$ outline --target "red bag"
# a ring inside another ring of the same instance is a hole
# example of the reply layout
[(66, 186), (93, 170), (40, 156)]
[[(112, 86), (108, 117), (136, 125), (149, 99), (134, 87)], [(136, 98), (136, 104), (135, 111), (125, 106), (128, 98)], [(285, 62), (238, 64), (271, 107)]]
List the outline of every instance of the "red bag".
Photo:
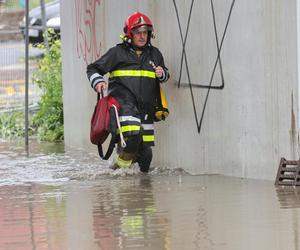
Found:
[(95, 107), (93, 115), (91, 121), (90, 137), (90, 141), (94, 144), (98, 145), (98, 147), (106, 140), (109, 134), (109, 133), (113, 133), (116, 131), (110, 131), (111, 111), (111, 109), (114, 109), (114, 105), (119, 111), (120, 107), (120, 106), (116, 99), (114, 97), (110, 96), (109, 95), (104, 97), (102, 91), (102, 97), (100, 100), (100, 94), (98, 94), (97, 103)]

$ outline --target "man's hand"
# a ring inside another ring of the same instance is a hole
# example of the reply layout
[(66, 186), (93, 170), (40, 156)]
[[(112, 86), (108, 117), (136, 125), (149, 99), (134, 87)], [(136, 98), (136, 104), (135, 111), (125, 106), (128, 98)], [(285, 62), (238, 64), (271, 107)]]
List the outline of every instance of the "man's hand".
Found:
[(101, 93), (101, 90), (105, 90), (108, 86), (108, 84), (104, 81), (102, 81), (98, 83), (95, 87), (96, 92)]
[(155, 66), (155, 73), (157, 78), (161, 78), (163, 75), (164, 71), (162, 67), (161, 66), (157, 66), (156, 68)]

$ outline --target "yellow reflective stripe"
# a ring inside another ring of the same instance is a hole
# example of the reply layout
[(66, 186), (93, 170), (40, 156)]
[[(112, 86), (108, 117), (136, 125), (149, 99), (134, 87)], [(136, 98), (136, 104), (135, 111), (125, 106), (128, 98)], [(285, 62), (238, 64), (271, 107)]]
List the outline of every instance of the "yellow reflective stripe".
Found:
[(153, 135), (143, 135), (142, 137), (144, 142), (148, 142), (153, 141), (155, 140), (155, 136)]
[(116, 70), (111, 72), (109, 77), (116, 77), (133, 76), (138, 77), (142, 76), (143, 77), (156, 78), (155, 72), (151, 71), (141, 70)]
[(121, 168), (127, 168), (131, 166), (132, 162), (132, 160), (127, 161), (120, 158), (120, 156), (118, 156), (116, 161), (117, 165)]
[[(122, 133), (128, 132), (131, 131), (138, 131), (140, 130), (140, 126), (136, 125), (129, 125), (125, 126), (121, 126), (121, 129)], [(120, 133), (120, 131), (118, 128), (117, 133)]]

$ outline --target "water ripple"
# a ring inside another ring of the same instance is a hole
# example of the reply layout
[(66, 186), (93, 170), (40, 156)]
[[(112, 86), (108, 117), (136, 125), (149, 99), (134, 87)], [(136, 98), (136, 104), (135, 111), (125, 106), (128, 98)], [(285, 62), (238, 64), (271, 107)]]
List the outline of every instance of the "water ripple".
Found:
[[(65, 152), (62, 144), (53, 144), (45, 143), (41, 144), (37, 143), (32, 143), (31, 149), (32, 151), (28, 157), (26, 155), (23, 148), (18, 144), (6, 143), (0, 142), (0, 175), (1, 173), (0, 185), (4, 185), (21, 184), (33, 182), (44, 183), (59, 183), (69, 181), (91, 181), (96, 180), (104, 176), (114, 178), (137, 175), (144, 175), (139, 170), (137, 163), (131, 169), (119, 169), (114, 171), (109, 168), (111, 161), (101, 161), (97, 155), (80, 150), (69, 150)], [(176, 175), (182, 175), (187, 174), (181, 169), (171, 169), (159, 167), (155, 167), (150, 170), (149, 175), (161, 176), (165, 175), (169, 176)]]

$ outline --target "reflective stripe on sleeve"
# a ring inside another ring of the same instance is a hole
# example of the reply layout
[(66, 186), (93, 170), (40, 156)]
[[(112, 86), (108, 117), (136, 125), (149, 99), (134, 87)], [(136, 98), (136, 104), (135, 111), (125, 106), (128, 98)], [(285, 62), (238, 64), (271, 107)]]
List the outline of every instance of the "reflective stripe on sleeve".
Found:
[(90, 82), (92, 87), (95, 88), (96, 84), (102, 81), (104, 81), (104, 80), (103, 76), (98, 73), (94, 73), (90, 78)]

